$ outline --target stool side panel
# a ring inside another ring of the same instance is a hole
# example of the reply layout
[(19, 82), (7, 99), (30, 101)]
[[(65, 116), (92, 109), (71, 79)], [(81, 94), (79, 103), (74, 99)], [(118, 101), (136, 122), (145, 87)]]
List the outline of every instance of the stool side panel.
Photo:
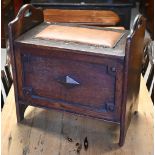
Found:
[(138, 101), (140, 85), (141, 69), (142, 65), (143, 47), (144, 43), (144, 39), (146, 23), (145, 18), (140, 15), (138, 15), (134, 23), (133, 27), (131, 31), (131, 34), (128, 36), (126, 44), (126, 52), (124, 70), (124, 87), (123, 91), (124, 91), (123, 97), (122, 108), (121, 124), (121, 128), (120, 145), (123, 145), (125, 138), (126, 133), (131, 121), (132, 115), (134, 112), (138, 110)]

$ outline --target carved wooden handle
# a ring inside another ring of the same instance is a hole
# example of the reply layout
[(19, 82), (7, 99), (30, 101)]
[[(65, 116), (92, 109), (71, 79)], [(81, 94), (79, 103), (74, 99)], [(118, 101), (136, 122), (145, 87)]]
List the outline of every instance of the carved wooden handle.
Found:
[(15, 19), (9, 23), (8, 28), (9, 26), (9, 36), (10, 42), (11, 42), (23, 33), (35, 26), (43, 22), (44, 21), (43, 10), (39, 8), (36, 8), (29, 4), (25, 4), (27, 5), (22, 6), (17, 15)]
[(28, 17), (26, 13), (29, 12), (30, 12), (30, 15), (33, 15), (37, 13), (37, 12), (40, 13), (42, 12), (42, 9), (33, 7), (33, 6), (29, 4), (26, 4), (22, 6), (19, 11), (16, 17), (17, 18), (30, 17), (29, 15)]

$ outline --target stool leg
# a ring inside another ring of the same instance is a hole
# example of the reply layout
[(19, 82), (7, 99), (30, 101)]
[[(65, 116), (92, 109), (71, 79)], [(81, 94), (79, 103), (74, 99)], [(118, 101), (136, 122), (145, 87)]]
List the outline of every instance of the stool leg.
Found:
[(16, 103), (16, 109), (17, 121), (18, 123), (22, 121), (24, 118), (24, 113), (28, 105), (20, 104), (17, 105)]
[(127, 110), (126, 112), (121, 119), (120, 126), (120, 135), (119, 142), (119, 146), (123, 146), (123, 145), (125, 141), (126, 134), (132, 118), (133, 116), (138, 114), (138, 110), (139, 96), (136, 96), (138, 97), (131, 102), (131, 100), (128, 104), (130, 103), (130, 107), (127, 113)]
[(126, 125), (121, 123), (120, 126), (120, 131), (119, 144), (120, 147), (124, 145), (126, 133), (125, 126)]

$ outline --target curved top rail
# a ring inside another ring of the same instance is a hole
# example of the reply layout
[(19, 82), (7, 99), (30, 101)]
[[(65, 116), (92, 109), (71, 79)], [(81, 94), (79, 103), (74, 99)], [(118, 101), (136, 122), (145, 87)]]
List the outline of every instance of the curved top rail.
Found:
[(42, 9), (33, 7), (33, 6), (29, 4), (25, 4), (27, 5), (22, 6), (17, 15), (15, 19), (9, 23), (9, 33), (10, 33), (13, 40), (15, 39), (28, 30), (41, 23), (44, 21), (43, 13)]

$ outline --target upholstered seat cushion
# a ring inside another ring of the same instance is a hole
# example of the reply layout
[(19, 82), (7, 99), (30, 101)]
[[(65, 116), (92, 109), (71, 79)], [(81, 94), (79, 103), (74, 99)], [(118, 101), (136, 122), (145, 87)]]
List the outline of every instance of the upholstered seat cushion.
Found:
[(112, 48), (114, 47), (124, 34), (122, 30), (122, 32), (118, 31), (114, 31), (111, 29), (96, 29), (89, 27), (72, 26), (60, 25), (50, 25), (48, 26), (35, 36), (35, 38), (47, 39), (52, 40), (59, 40), (69, 42), (76, 42), (85, 44), (89, 44), (97, 46), (102, 46)]

